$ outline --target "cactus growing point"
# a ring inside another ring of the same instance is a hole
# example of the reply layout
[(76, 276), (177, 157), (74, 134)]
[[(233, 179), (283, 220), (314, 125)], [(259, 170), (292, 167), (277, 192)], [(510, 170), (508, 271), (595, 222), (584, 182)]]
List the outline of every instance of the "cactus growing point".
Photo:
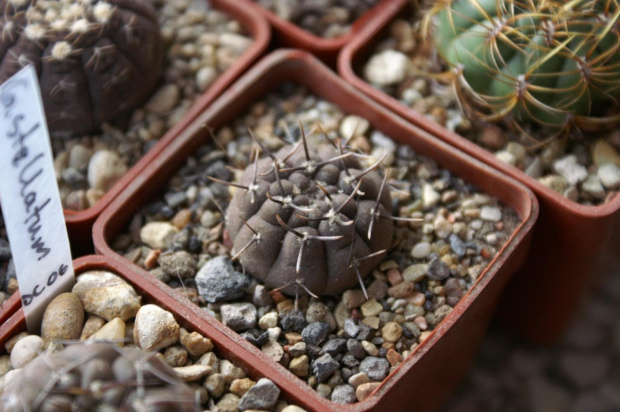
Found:
[(617, 106), (620, 89), (620, 7), (617, 0), (596, 1), (592, 0), (558, 1), (484, 0), (439, 0), (425, 19), (425, 34), (431, 30), (435, 46), (451, 70), (452, 83), (463, 109), (471, 118), (494, 122), (502, 121), (519, 130), (523, 123), (530, 123), (558, 131), (567, 131), (575, 127), (584, 130), (594, 130), (615, 124), (620, 120), (620, 116), (609, 109)]

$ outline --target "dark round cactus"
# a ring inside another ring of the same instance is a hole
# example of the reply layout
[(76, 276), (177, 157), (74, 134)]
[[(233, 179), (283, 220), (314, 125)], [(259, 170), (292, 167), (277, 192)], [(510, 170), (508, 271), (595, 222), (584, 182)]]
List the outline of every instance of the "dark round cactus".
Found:
[(95, 131), (102, 123), (112, 121), (141, 104), (149, 95), (157, 83), (163, 54), (163, 49), (156, 14), (149, 2), (144, 0), (87, 0), (83, 1), (49, 0), (0, 0), (0, 84), (28, 64), (33, 64), (38, 74), (49, 129), (52, 135), (66, 136)]
[(5, 385), (2, 393), (3, 401), (0, 406), (3, 411), (27, 411), (114, 410), (137, 411), (196, 411), (197, 405), (195, 390), (180, 380), (176, 372), (153, 352), (145, 352), (135, 347), (122, 348), (110, 343), (72, 344), (60, 352), (49, 355), (41, 354), (27, 365)]
[(227, 213), (227, 223), (230, 236), (233, 241), (233, 258), (237, 258), (248, 272), (270, 287), (277, 288), (288, 294), (304, 292), (314, 295), (336, 294), (360, 283), (364, 287), (362, 280), (380, 261), (383, 253), (390, 247), (394, 228), (391, 213), (391, 196), (379, 172), (375, 170), (381, 161), (364, 170), (355, 154), (330, 141), (317, 147), (308, 147), (302, 128), (303, 139), (295, 145), (286, 145), (275, 156), (263, 149), (269, 156), (259, 159), (257, 154), (254, 162), (245, 169)]

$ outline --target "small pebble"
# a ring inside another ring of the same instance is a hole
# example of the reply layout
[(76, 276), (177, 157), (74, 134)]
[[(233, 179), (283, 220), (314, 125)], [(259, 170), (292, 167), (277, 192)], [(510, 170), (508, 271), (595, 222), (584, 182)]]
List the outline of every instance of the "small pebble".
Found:
[(85, 311), (88, 313), (97, 315), (109, 321), (117, 317), (121, 318), (125, 322), (134, 317), (140, 308), (141, 299), (136, 293), (132, 286), (115, 274), (109, 272), (96, 270), (81, 273), (76, 279), (76, 283), (71, 292), (76, 295), (81, 301)]
[(80, 337), (84, 321), (84, 310), (80, 300), (74, 293), (62, 293), (54, 298), (45, 309), (41, 326), (41, 338), (49, 340), (75, 340)]
[(45, 347), (44, 341), (41, 337), (34, 335), (26, 336), (17, 341), (10, 354), (10, 362), (13, 369), (18, 369), (23, 367), (29, 363), (29, 362), (38, 357), (39, 353), (43, 351)]
[(148, 351), (157, 351), (173, 344), (179, 340), (180, 332), (180, 328), (178, 324), (171, 313), (155, 305), (149, 304), (141, 307), (135, 317), (134, 334), (134, 340), (137, 346), (142, 349)]
[(257, 320), (257, 311), (254, 305), (247, 303), (236, 303), (232, 304), (226, 304), (221, 306), (222, 322), (235, 331), (244, 331), (255, 327)]

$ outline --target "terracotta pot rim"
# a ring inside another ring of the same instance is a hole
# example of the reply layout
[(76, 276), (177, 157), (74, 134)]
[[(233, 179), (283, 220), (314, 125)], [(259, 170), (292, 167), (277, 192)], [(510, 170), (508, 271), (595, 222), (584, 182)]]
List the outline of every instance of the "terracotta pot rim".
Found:
[[(220, 358), (229, 360), (242, 367), (246, 373), (257, 381), (259, 378), (266, 377), (276, 384), (281, 391), (281, 396), (291, 404), (302, 406), (310, 410), (312, 404), (303, 393), (298, 393), (289, 387), (286, 378), (269, 364), (255, 356), (245, 357), (243, 352), (247, 343), (243, 338), (232, 339), (206, 320), (200, 315), (198, 307), (192, 308), (190, 302), (184, 297), (177, 295), (171, 290), (161, 289), (158, 285), (142, 275), (133, 271), (123, 262), (112, 257), (97, 255), (89, 255), (74, 259), (73, 264), (76, 276), (84, 272), (94, 270), (102, 270), (111, 272), (117, 275), (134, 287), (141, 298), (149, 303), (154, 303), (161, 308), (171, 312), (180, 326), (196, 331), (211, 339)], [(25, 328), (25, 314), (21, 307), (0, 326), (0, 343), (4, 344), (9, 337), (14, 335), (16, 329)]]
[(601, 218), (609, 216), (620, 210), (620, 193), (616, 194), (609, 202), (597, 206), (585, 205), (572, 201), (547, 187), (517, 168), (501, 161), (480, 146), (428, 119), (391, 96), (373, 87), (356, 73), (353, 67), (353, 62), (363, 46), (371, 39), (375, 39), (384, 29), (387, 23), (391, 21), (410, 4), (410, 0), (394, 0), (389, 7), (382, 8), (374, 19), (358, 32), (357, 36), (343, 48), (338, 58), (338, 71), (345, 80), (395, 113), (411, 121), (418, 126), (456, 147), (466, 152), (508, 175), (522, 182), (535, 191), (536, 195), (558, 205), (576, 215), (588, 218)]
[(270, 24), (293, 39), (302, 47), (312, 50), (316, 50), (320, 52), (336, 51), (345, 45), (371, 20), (375, 13), (385, 7), (389, 7), (392, 0), (379, 0), (379, 2), (351, 24), (349, 30), (343, 35), (333, 38), (326, 38), (318, 36), (306, 30), (295, 24), (280, 17), (273, 12), (264, 8), (252, 0), (242, 0), (266, 18)]
[(271, 31), (268, 23), (262, 16), (258, 17), (238, 3), (225, 0), (207, 0), (215, 9), (223, 9), (224, 13), (236, 20), (242, 20), (253, 41), (246, 51), (203, 92), (181, 119), (176, 124), (169, 128), (153, 147), (145, 154), (128, 171), (95, 205), (85, 210), (77, 211), (67, 209), (63, 210), (67, 225), (76, 225), (85, 221), (94, 220), (142, 170), (150, 164), (157, 153), (164, 149), (170, 141), (175, 139), (178, 134), (207, 106), (225, 90), (229, 87), (236, 78), (243, 73), (264, 53), (268, 46), (271, 38)]
[[(503, 265), (523, 241), (528, 241), (538, 215), (539, 209), (536, 197), (525, 185), (441, 141), (434, 139), (431, 135), (389, 112), (378, 104), (365, 97), (352, 86), (338, 80), (346, 91), (364, 100), (374, 110), (415, 135), (450, 154), (450, 158), (466, 164), (502, 184), (508, 185), (518, 191), (526, 206), (520, 212), (521, 221), (504, 245), (484, 270), (472, 287), (450, 314), (445, 318), (425, 341), (382, 382), (375, 392), (379, 396), (371, 396), (364, 401), (349, 405), (340, 405), (322, 398), (302, 380), (280, 365), (273, 365), (297, 387), (303, 392), (308, 393), (314, 405), (322, 405), (319, 409), (356, 410), (366, 410), (376, 405), (387, 393), (394, 382), (414, 366), (417, 361), (439, 340), (444, 331), (450, 328), (494, 277)], [(310, 69), (320, 71), (332, 81), (338, 79), (336, 74), (325, 69), (316, 59), (306, 52), (299, 50), (280, 49), (265, 57), (235, 83), (229, 92), (219, 98), (204, 112), (164, 151), (157, 156), (156, 164), (165, 164), (170, 155), (177, 152), (195, 133), (197, 129), (226, 109), (231, 102), (239, 99), (239, 95), (251, 85), (257, 83), (266, 72), (286, 61), (293, 61), (295, 65), (308, 65)], [(147, 276), (145, 270), (119, 256), (109, 245), (106, 239), (107, 228), (116, 211), (131, 199), (131, 194), (152, 178), (156, 170), (152, 168), (145, 171), (139, 180), (133, 181), (126, 189), (97, 220), (94, 227), (95, 246), (97, 251), (107, 256), (113, 256), (129, 265), (132, 272)], [(211, 316), (204, 313), (215, 327), (232, 338), (241, 336)], [(260, 358), (269, 359), (263, 352), (252, 346), (250, 352)], [(168, 291), (174, 293), (170, 287), (156, 280), (148, 279)]]

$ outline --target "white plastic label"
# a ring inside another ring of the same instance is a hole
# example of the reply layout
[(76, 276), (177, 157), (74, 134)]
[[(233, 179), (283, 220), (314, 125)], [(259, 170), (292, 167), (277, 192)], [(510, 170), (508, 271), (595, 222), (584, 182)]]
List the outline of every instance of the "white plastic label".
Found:
[(38, 333), (45, 307), (58, 294), (70, 290), (75, 281), (70, 248), (56, 179), (50, 142), (36, 71), (30, 64), (0, 86), (0, 201), (9, 240), (28, 328), (31, 333)]

